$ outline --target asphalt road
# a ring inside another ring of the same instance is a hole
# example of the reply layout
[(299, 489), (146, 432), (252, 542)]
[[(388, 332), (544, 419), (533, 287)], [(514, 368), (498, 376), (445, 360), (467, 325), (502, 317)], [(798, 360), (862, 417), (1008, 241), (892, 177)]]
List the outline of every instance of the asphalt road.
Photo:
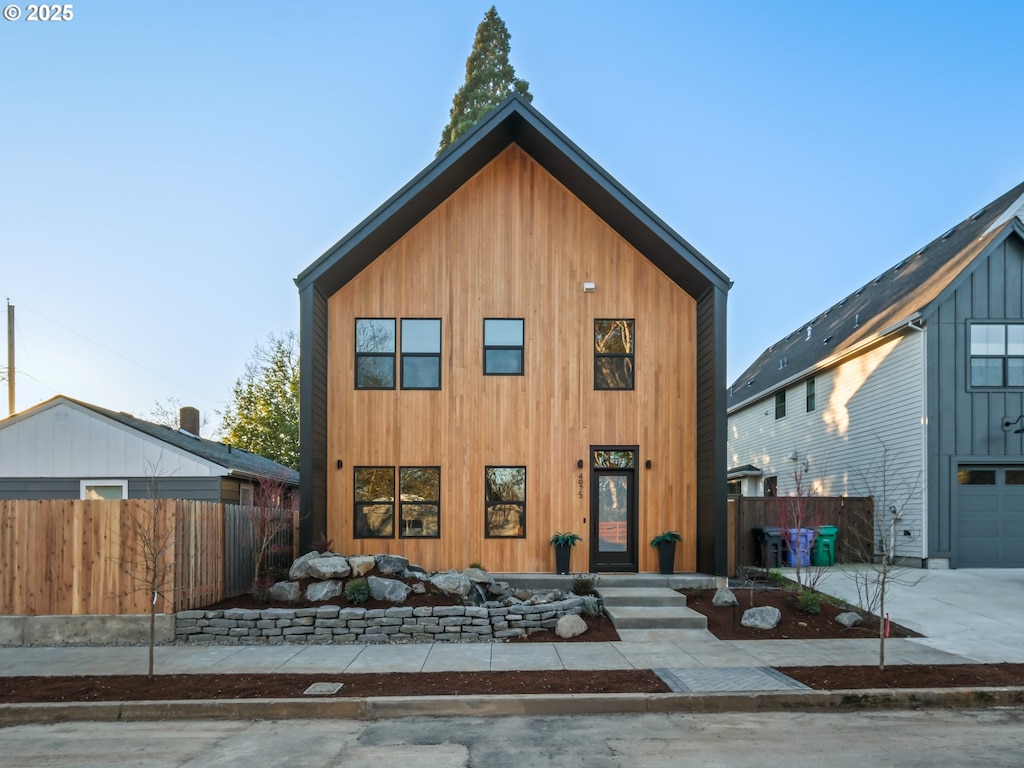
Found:
[(532, 767), (645, 768), (696, 766), (703, 768), (763, 768), (767, 765), (784, 765), (788, 768), (860, 768), (895, 764), (904, 768), (1020, 768), (1024, 751), (1024, 708), (1005, 709), (941, 710), (821, 714), (661, 714), (598, 716), (476, 718), (410, 718), (376, 721), (335, 720), (110, 722), (27, 725), (0, 729), (0, 766), (132, 766), (136, 768), (263, 766), (355, 768), (408, 765), (418, 768), (488, 768), (511, 765)]

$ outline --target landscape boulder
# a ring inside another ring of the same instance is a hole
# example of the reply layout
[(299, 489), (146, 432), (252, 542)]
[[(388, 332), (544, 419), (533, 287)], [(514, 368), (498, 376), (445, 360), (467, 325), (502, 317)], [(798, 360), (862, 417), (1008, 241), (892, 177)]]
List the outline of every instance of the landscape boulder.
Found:
[(399, 580), (369, 576), (367, 580), (370, 591), (370, 595), (373, 599), (395, 603), (401, 603), (405, 601), (411, 590), (409, 586)]
[(342, 580), (332, 579), (331, 580), (319, 581), (310, 583), (306, 590), (306, 599), (311, 602), (320, 602), (340, 596), (343, 592), (343, 584)]
[(323, 556), (309, 561), (306, 569), (309, 576), (316, 579), (325, 580), (330, 580), (344, 578), (350, 575), (351, 569), (348, 560), (344, 557), (332, 554), (328, 556)]
[(863, 618), (857, 612), (850, 611), (838, 614), (836, 617), (836, 622), (847, 627), (854, 627), (863, 623)]
[(372, 556), (350, 556), (347, 559), (353, 577), (360, 577), (366, 575), (369, 571), (373, 569), (376, 564), (376, 559)]
[(555, 634), (559, 637), (566, 639), (576, 637), (586, 632), (588, 628), (586, 622), (579, 615), (573, 614), (567, 614), (559, 618), (555, 627)]
[(744, 626), (759, 629), (774, 629), (779, 623), (781, 619), (781, 613), (778, 608), (770, 606), (761, 606), (752, 608), (745, 610), (740, 623)]
[(429, 578), (430, 583), (447, 594), (454, 595), (464, 596), (468, 595), (472, 587), (472, 583), (468, 577), (464, 574), (454, 570), (435, 574)]
[(297, 581), (301, 579), (310, 577), (308, 569), (310, 562), (321, 557), (320, 552), (312, 551), (296, 559), (292, 564), (289, 571), (289, 579), (292, 581)]
[(298, 581), (283, 581), (275, 583), (270, 589), (269, 593), (271, 600), (285, 602), (298, 603), (301, 599), (301, 590)]
[(376, 559), (377, 570), (384, 576), (398, 575), (400, 576), (405, 574), (409, 567), (409, 563), (408, 559), (400, 556), (392, 555), (378, 555)]
[(712, 599), (712, 604), (717, 607), (727, 607), (737, 605), (738, 602), (733, 592), (727, 588), (718, 588), (715, 593)]

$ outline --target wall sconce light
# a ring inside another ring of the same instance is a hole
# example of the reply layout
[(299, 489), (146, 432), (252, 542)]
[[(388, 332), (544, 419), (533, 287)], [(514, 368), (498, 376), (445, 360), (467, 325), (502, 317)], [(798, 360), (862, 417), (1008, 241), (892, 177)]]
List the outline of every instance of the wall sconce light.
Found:
[(645, 467), (648, 469), (652, 469), (652, 461), (648, 458), (645, 463)]
[[(1003, 422), (1003, 429), (1006, 430), (1015, 425), (1022, 422), (1024, 419), (1024, 414), (1013, 420), (1004, 417)], [(1014, 430), (1014, 434), (1024, 434), (1024, 424), (1018, 428)]]
[(343, 461), (339, 459), (338, 459), (336, 465), (338, 470), (343, 468)]
[(584, 466), (584, 460), (580, 458), (577, 462), (577, 468), (581, 470)]
[(596, 291), (596, 283), (588, 281), (583, 283), (583, 289), (584, 293), (592, 293)]

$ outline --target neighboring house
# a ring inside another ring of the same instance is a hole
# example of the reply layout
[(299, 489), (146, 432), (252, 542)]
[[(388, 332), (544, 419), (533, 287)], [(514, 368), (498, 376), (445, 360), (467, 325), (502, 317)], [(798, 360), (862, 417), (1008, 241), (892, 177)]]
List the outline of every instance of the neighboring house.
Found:
[(873, 495), (884, 513), (892, 507), (901, 515), (896, 524), (897, 555), (930, 567), (1024, 567), (1024, 288), (1024, 183), (988, 205), (767, 349), (735, 382), (729, 392), (729, 490), (750, 495), (788, 494), (797, 470), (823, 495)]
[(724, 573), (726, 558), (726, 434), (724, 354), (727, 278), (519, 97), (509, 98), (297, 278), (301, 301), (301, 451), (303, 543), (323, 533), (340, 552), (396, 552), (429, 569), (463, 568), (474, 561), (495, 572), (551, 572), (555, 559), (548, 539), (557, 531), (581, 534), (571, 567), (575, 571), (655, 571), (658, 563), (648, 540), (667, 529), (683, 534), (675, 568)]
[(58, 396), (0, 421), (0, 499), (67, 499), (174, 498), (219, 502), (231, 504), (250, 503), (261, 482), (273, 481), (293, 490), (298, 484), (298, 473), (271, 460), (227, 445), (199, 437), (199, 412), (192, 408), (181, 408), (183, 428), (177, 430), (65, 397)]

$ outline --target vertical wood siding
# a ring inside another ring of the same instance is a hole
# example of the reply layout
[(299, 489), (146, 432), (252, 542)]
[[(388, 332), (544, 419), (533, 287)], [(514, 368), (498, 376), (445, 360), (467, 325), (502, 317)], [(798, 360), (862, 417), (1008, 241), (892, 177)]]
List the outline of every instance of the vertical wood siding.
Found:
[[(492, 571), (550, 571), (554, 554), (547, 541), (555, 531), (576, 531), (585, 538), (574, 556), (574, 570), (584, 567), (589, 544), (589, 445), (638, 445), (640, 571), (656, 570), (656, 553), (646, 544), (655, 533), (677, 529), (685, 538), (677, 553), (676, 569), (695, 569), (696, 443), (696, 303), (521, 150), (513, 144), (329, 300), (327, 505), (330, 537), (335, 549), (348, 553), (397, 552), (430, 569), (464, 567), (476, 560)], [(358, 391), (353, 388), (354, 322), (356, 317), (442, 318), (442, 391)], [(441, 466), (441, 539), (353, 539), (353, 470), (354, 466)], [(524, 464), (527, 468), (526, 539), (484, 538), (484, 466)], [(593, 323), (595, 318), (635, 318), (635, 391), (593, 391)], [(483, 376), (483, 318), (525, 318), (525, 376)], [(582, 282), (595, 281), (597, 292), (584, 294)], [(579, 473), (584, 473), (582, 499), (577, 493)]]

